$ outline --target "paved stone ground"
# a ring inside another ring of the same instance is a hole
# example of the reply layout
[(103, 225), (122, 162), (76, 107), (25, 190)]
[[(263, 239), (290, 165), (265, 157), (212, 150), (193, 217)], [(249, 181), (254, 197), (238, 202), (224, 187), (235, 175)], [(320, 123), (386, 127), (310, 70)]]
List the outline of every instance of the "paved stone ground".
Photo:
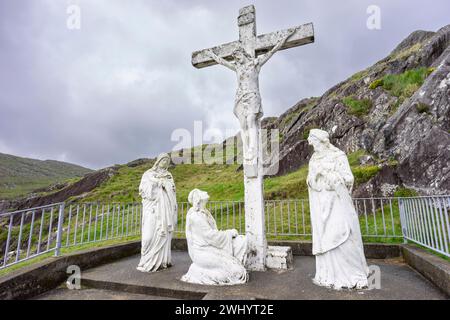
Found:
[(69, 290), (65, 287), (61, 287), (56, 289), (42, 295), (36, 297), (32, 300), (162, 300), (175, 299), (171, 298), (151, 295), (141, 294), (136, 294), (125, 292), (115, 291), (100, 289), (88, 288), (84, 288), (80, 290)]
[(173, 251), (173, 258), (174, 266), (169, 269), (150, 274), (140, 272), (135, 269), (139, 260), (139, 256), (133, 256), (105, 265), (82, 272), (82, 286), (90, 288), (76, 291), (58, 288), (36, 298), (41, 299), (162, 299), (166, 298), (211, 299), (346, 299), (427, 299), (447, 299), (448, 297), (422, 276), (404, 263), (401, 259), (369, 260), (368, 263), (378, 265), (381, 270), (381, 289), (353, 291), (349, 290), (336, 291), (314, 285), (311, 280), (314, 275), (315, 268), (314, 257), (300, 256), (294, 256), (294, 270), (284, 271), (251, 272), (249, 283), (243, 285), (218, 287), (187, 284), (178, 280), (187, 271), (191, 262), (187, 252), (181, 252)]

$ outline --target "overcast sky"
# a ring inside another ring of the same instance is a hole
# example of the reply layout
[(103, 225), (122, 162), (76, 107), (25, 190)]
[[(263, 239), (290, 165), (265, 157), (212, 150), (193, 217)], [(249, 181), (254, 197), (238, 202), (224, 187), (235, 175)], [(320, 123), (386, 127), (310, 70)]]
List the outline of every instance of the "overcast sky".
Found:
[[(279, 52), (264, 67), (259, 78), (265, 116), (277, 116), (304, 97), (317, 96), (354, 73), (367, 67), (385, 56), (408, 34), (418, 29), (435, 31), (449, 22), (450, 2), (446, 0), (429, 1), (397, 0), (307, 1), (303, 0), (281, 1), (248, 1), (126, 0), (0, 0), (0, 152), (41, 159), (56, 159), (95, 168), (126, 162), (142, 157), (152, 157), (163, 151), (170, 151), (177, 142), (171, 141), (171, 134), (177, 127), (192, 130), (195, 119), (203, 121), (204, 129), (211, 128), (238, 130), (238, 124), (232, 113), (236, 82), (234, 73), (220, 66), (201, 69), (192, 68), (190, 58), (193, 51), (235, 40), (239, 37), (236, 20), (239, 8), (252, 3), (256, 5), (257, 26), (259, 35), (313, 21), (315, 30), (315, 43)], [(373, 4), (381, 8), (381, 30), (370, 30), (366, 27), (367, 7)], [(81, 30), (67, 29), (67, 7), (74, 4), (81, 8)]]

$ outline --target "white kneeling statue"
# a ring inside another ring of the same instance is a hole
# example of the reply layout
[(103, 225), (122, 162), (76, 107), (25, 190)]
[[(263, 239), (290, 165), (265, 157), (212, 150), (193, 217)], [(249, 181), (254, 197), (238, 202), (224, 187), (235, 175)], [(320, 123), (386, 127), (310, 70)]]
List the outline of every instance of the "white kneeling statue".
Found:
[(245, 236), (239, 235), (235, 229), (221, 231), (217, 229), (216, 221), (206, 207), (209, 197), (207, 193), (197, 189), (195, 189), (190, 192), (188, 199), (193, 207), (188, 211), (186, 219), (186, 235), (189, 255), (193, 262), (188, 271), (181, 279), (182, 281), (199, 284), (208, 285), (232, 285), (245, 283), (248, 279), (248, 275), (244, 265), (247, 253), (247, 240)]
[(141, 258), (137, 269), (144, 272), (153, 272), (171, 266), (171, 241), (173, 234), (174, 228), (177, 222), (177, 214), (176, 191), (174, 181), (172, 176), (168, 169), (170, 162), (170, 158), (168, 154), (160, 154), (152, 168), (146, 171), (142, 177), (139, 189), (139, 193), (142, 198), (143, 209), (142, 224), (142, 239)]
[(315, 148), (309, 163), (309, 171), (307, 179), (309, 194), (313, 241), (313, 253), (316, 258), (316, 274), (313, 282), (318, 285), (330, 287), (335, 289), (348, 288), (363, 288), (368, 286), (368, 278), (369, 271), (364, 254), (358, 217), (352, 202), (351, 193), (354, 179), (345, 153), (334, 146), (330, 143), (328, 133), (318, 129), (311, 129), (307, 142)]

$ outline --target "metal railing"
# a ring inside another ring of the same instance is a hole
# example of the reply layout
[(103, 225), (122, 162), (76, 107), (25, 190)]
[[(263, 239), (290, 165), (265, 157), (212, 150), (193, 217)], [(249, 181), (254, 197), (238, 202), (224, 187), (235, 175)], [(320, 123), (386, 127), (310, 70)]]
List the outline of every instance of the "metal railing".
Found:
[(140, 235), (141, 231), (142, 207), (141, 203), (130, 203), (126, 204), (116, 203), (105, 204), (93, 203), (84, 203), (82, 204), (70, 204), (65, 215), (67, 218), (65, 226), (62, 231), (62, 247), (68, 247), (116, 239), (121, 239)]
[(0, 261), (0, 269), (10, 265), (42, 255), (54, 251), (56, 255), (59, 255), (61, 241), (64, 210), (64, 203), (57, 203), (49, 205), (23, 210), (0, 214), (0, 252), (3, 257)]
[[(0, 269), (37, 256), (53, 252), (58, 256), (62, 248), (72, 247), (116, 239), (131, 239), (140, 237), (143, 210), (141, 203), (111, 203), (107, 204), (93, 203), (58, 203), (50, 205), (0, 214)], [(389, 239), (407, 239), (449, 257), (449, 212), (450, 196), (445, 196), (433, 197), (393, 198), (358, 198), (353, 200), (358, 215), (363, 238), (367, 241), (383, 241)], [(265, 211), (266, 234), (269, 239), (311, 239), (311, 224), (308, 200), (301, 199), (293, 200), (265, 200)], [(216, 220), (219, 229), (236, 228), (242, 235), (245, 231), (245, 218), (244, 201), (209, 201), (208, 208)], [(185, 233), (186, 216), (190, 207), (187, 202), (179, 202), (178, 207), (178, 221), (175, 231), (175, 237), (184, 237)]]
[(449, 244), (450, 240), (449, 214), (450, 210), (450, 196), (431, 196), (429, 197), (423, 197), (405, 198), (399, 199), (399, 205), (403, 235), (405, 239), (416, 243), (450, 258)]
[[(268, 237), (277, 238), (286, 237), (299, 238), (307, 238), (311, 237), (311, 224), (308, 199), (297, 199), (293, 200), (265, 200), (265, 215), (266, 233)], [(354, 205), (359, 217), (362, 236), (365, 238), (402, 238), (402, 231), (400, 220), (398, 202), (398, 198), (355, 198)], [(226, 229), (233, 228), (237, 229), (239, 233), (245, 232), (245, 214), (243, 201), (210, 201), (207, 207), (214, 217), (219, 229)], [(176, 235), (184, 235), (185, 217), (190, 205), (186, 202), (180, 202), (179, 206), (178, 223), (176, 231)]]

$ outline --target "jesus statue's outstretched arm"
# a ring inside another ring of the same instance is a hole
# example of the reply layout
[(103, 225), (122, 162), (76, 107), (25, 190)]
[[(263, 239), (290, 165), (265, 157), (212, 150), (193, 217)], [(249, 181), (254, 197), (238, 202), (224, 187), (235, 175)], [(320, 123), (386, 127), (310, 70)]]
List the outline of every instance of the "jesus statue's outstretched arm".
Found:
[(232, 70), (232, 71), (236, 71), (234, 64), (218, 56), (211, 50), (207, 50), (206, 53), (209, 57), (216, 61), (217, 63), (222, 65)]
[(286, 36), (285, 36), (267, 53), (258, 57), (259, 66), (261, 67), (262, 66), (279, 50), (286, 42), (296, 31), (296, 29), (291, 29), (287, 34)]

